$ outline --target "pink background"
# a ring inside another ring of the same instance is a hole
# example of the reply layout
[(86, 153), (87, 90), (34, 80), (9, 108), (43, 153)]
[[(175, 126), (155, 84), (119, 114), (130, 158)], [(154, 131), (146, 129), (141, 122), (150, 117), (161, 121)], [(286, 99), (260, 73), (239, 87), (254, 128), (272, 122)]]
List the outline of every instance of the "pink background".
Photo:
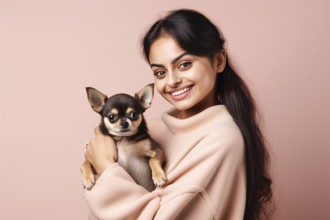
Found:
[[(330, 219), (330, 173), (328, 169), (330, 156), (330, 142), (328, 138), (330, 129), (330, 75), (330, 43), (329, 0), (302, 1), (287, 0), (259, 1), (229, 0), (189, 1), (172, 0), (166, 1), (86, 1), (0, 0), (0, 165), (1, 169), (0, 190), (0, 219), (38, 219), (42, 220), (75, 219), (86, 219), (87, 209), (83, 199), (79, 168), (84, 156), (84, 143), (93, 136), (92, 130), (98, 123), (100, 117), (90, 109), (85, 92), (85, 86), (93, 86), (109, 94), (124, 92), (131, 94), (153, 80), (152, 75), (140, 52), (140, 39), (147, 27), (162, 14), (171, 9), (186, 7), (200, 10), (209, 16), (222, 30), (227, 40), (226, 46), (233, 63), (250, 85), (264, 117), (264, 130), (271, 148), (273, 174), (277, 209), (273, 219)], [(156, 94), (153, 105), (147, 112), (147, 117), (157, 116), (169, 106)]]

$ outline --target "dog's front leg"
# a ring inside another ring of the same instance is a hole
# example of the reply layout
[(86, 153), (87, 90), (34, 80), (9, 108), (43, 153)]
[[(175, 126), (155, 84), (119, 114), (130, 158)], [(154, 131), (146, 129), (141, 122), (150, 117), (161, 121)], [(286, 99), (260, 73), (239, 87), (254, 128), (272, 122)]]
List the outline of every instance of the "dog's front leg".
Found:
[(94, 184), (95, 182), (95, 176), (93, 172), (93, 169), (90, 163), (86, 160), (82, 163), (80, 170), (81, 168), (82, 175), (82, 179), (83, 187), (86, 189), (90, 190)]
[(164, 161), (164, 154), (162, 150), (158, 148), (159, 149), (149, 150), (146, 154), (150, 157), (149, 162), (150, 167), (152, 171), (152, 178), (155, 185), (159, 187), (163, 186), (167, 180), (166, 175), (163, 169), (162, 170), (162, 165)]

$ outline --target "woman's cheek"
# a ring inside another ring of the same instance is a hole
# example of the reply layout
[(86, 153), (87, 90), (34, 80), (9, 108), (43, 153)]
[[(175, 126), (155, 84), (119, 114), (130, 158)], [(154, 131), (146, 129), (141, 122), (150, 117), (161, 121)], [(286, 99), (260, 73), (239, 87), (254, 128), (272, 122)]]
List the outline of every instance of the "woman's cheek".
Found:
[(155, 79), (155, 86), (159, 94), (163, 95), (165, 88), (164, 83), (159, 80)]

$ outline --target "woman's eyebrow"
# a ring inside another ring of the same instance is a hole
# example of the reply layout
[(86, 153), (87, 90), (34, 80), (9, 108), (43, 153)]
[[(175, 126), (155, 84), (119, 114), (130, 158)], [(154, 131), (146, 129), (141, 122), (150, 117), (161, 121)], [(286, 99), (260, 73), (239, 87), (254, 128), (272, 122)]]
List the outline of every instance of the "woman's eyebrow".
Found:
[[(179, 60), (186, 55), (190, 54), (186, 52), (184, 53), (183, 53), (177, 57), (172, 60), (171, 62), (172, 66), (174, 64)], [(164, 67), (164, 65), (160, 64), (153, 64), (155, 63), (151, 64), (150, 65), (151, 69), (153, 67)]]

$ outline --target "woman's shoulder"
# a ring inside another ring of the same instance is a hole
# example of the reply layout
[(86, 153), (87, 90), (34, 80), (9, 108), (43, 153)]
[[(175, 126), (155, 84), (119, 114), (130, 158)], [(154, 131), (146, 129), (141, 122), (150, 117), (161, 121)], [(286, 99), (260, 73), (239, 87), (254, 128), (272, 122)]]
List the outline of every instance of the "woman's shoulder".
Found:
[(216, 117), (217, 122), (213, 123), (208, 129), (205, 135), (204, 141), (208, 143), (207, 145), (215, 149), (213, 150), (219, 149), (223, 152), (234, 155), (244, 155), (244, 139), (240, 129), (239, 128), (231, 116), (229, 112), (225, 109), (219, 117)]
[(227, 109), (225, 105), (219, 105), (209, 109), (209, 110), (206, 115), (205, 113), (203, 119), (202, 117), (202, 122), (199, 123), (200, 127), (205, 131), (210, 138), (216, 138), (218, 139), (230, 141), (241, 140), (243, 139), (242, 134), (239, 128), (235, 122), (231, 115)]

